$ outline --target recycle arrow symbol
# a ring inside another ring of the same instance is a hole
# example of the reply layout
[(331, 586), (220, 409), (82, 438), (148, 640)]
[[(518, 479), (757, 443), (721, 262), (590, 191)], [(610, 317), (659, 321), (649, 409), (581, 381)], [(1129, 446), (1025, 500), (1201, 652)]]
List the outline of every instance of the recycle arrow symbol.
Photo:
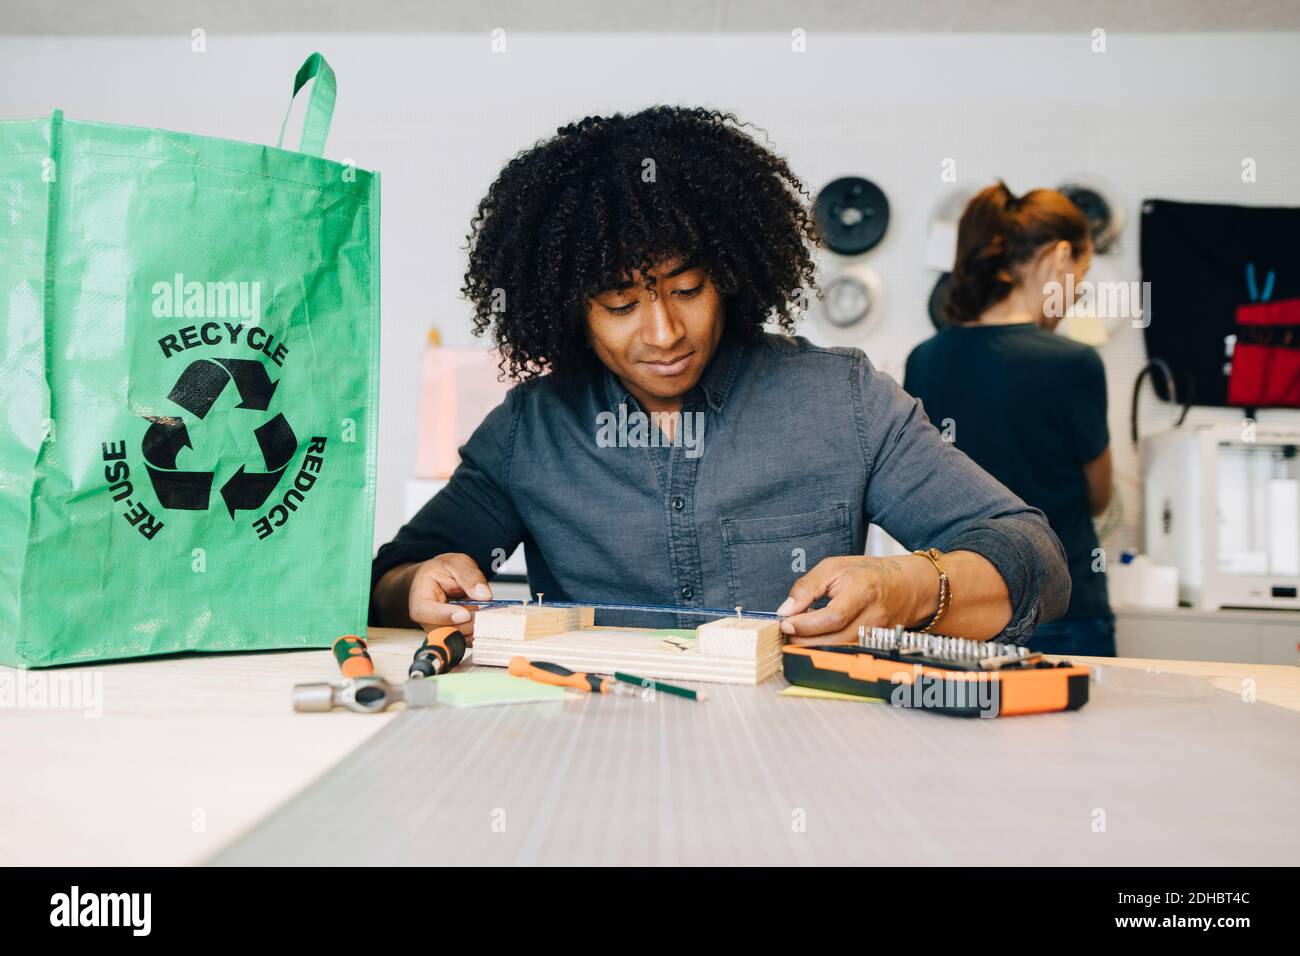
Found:
[(229, 381), (233, 381), (241, 399), (238, 408), (266, 410), (279, 382), (272, 382), (264, 366), (256, 360), (223, 358), (219, 359), (200, 359), (193, 362), (182, 372), (167, 398), (201, 419), (205, 417)]
[[(167, 398), (203, 420), (231, 380), (241, 399), (238, 408), (266, 411), (279, 383), (271, 381), (264, 365), (251, 359), (198, 359), (184, 369)], [(213, 473), (176, 471), (180, 450), (193, 447), (184, 420), (174, 416), (145, 416), (149, 423), (141, 446), (147, 469), (161, 505), (167, 509), (204, 510), (208, 507)], [(283, 414), (278, 414), (254, 430), (264, 461), (266, 472), (248, 472), (243, 465), (222, 487), (221, 492), (232, 519), (236, 511), (259, 509), (273, 491), (297, 449), (297, 438)]]
[(213, 475), (209, 472), (176, 471), (177, 458), (181, 448), (193, 448), (185, 423), (179, 418), (171, 416), (147, 416), (150, 424), (143, 437), (142, 452), (147, 462), (146, 467), (160, 503), (164, 508), (178, 510), (205, 510), (208, 506)]
[(236, 510), (254, 510), (261, 507), (278, 483), (287, 465), (297, 450), (296, 436), (282, 413), (277, 415), (257, 428), (255, 432), (267, 470), (263, 473), (249, 472), (241, 465), (237, 471), (221, 488), (221, 495), (233, 520)]

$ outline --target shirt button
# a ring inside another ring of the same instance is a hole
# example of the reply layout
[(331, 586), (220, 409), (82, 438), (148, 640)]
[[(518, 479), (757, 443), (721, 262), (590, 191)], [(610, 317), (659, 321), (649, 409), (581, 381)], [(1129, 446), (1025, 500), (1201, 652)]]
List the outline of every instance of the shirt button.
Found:
[(671, 500), (671, 507), (676, 511), (682, 511), (685, 505), (684, 498), (680, 496), (674, 496)]
[(680, 590), (680, 594), (683, 599), (690, 600), (694, 594), (693, 588), (689, 586), (683, 586)]

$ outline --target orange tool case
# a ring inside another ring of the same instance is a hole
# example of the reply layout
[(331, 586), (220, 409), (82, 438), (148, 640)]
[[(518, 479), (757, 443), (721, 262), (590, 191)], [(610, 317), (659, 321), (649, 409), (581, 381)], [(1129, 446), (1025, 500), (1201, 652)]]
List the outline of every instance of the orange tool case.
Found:
[(788, 645), (783, 648), (784, 675), (791, 684), (858, 696), (880, 698), (897, 706), (933, 711), (955, 716), (988, 717), (1076, 710), (1088, 702), (1089, 668), (1064, 661), (1050, 662), (1022, 647), (905, 631), (901, 628), (859, 631), (859, 643), (806, 646)]

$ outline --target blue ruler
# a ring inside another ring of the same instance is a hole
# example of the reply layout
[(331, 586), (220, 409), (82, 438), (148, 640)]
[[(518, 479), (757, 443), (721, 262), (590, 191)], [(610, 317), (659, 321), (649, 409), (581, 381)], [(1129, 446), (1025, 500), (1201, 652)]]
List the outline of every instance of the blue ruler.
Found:
[[(447, 602), (453, 605), (467, 606), (483, 608), (517, 606), (534, 606), (568, 608), (585, 608), (656, 613), (669, 613), (683, 615), (717, 617), (728, 617), (737, 615), (736, 609), (698, 608), (649, 604), (607, 603), (556, 601), (546, 601), (539, 604), (535, 601), (513, 600), (495, 600), (478, 602), (458, 600)], [(760, 612), (742, 610), (743, 617), (778, 620), (784, 619), (774, 612)]]

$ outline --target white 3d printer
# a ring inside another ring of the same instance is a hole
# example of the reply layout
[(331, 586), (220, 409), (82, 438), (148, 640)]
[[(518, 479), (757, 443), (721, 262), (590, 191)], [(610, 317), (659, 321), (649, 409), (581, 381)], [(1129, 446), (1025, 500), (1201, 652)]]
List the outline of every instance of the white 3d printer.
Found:
[(1300, 429), (1273, 427), (1253, 422), (1235, 424), (1178, 428), (1142, 439), (1145, 551), (1156, 564), (1178, 566), (1180, 600), (1202, 609), (1230, 607), (1300, 609)]

